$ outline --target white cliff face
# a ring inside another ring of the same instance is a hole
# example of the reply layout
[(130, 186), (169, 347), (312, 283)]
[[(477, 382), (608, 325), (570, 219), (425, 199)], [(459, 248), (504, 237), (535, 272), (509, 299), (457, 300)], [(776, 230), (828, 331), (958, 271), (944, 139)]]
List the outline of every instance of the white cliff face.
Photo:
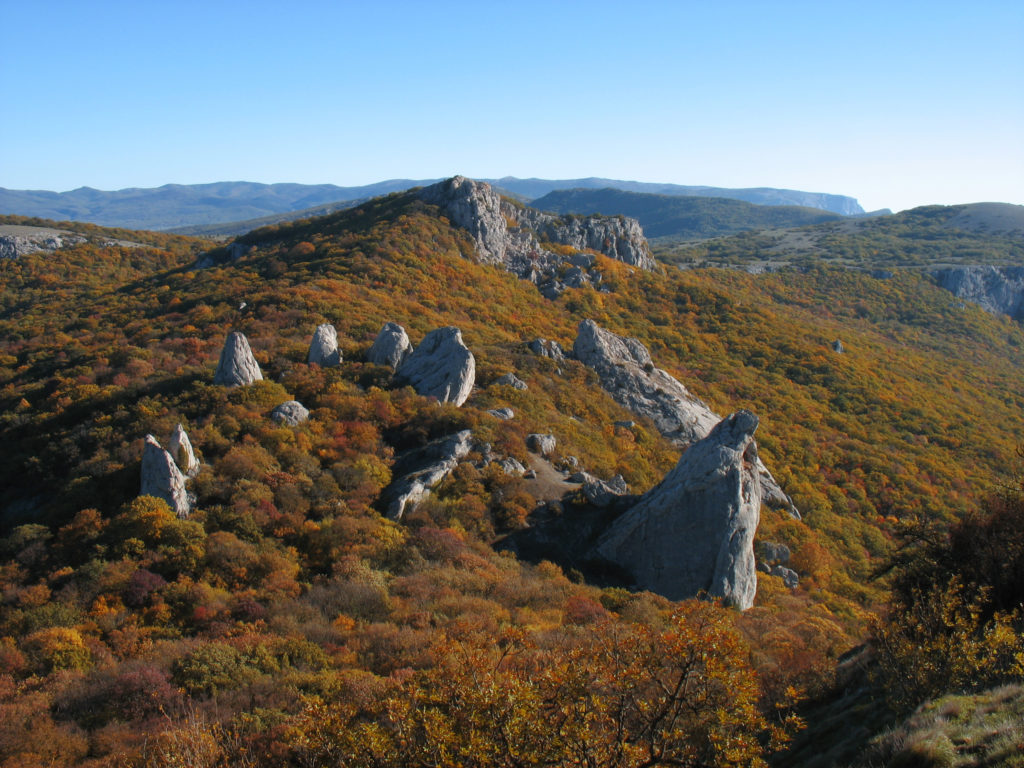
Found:
[(373, 364), (389, 366), (396, 371), (413, 351), (413, 347), (405, 330), (401, 325), (388, 321), (381, 329), (367, 354), (367, 360)]
[(214, 378), (214, 384), (229, 386), (242, 386), (250, 384), (263, 378), (257, 362), (253, 355), (247, 339), (242, 333), (235, 331), (228, 335), (221, 353), (217, 369)]
[(185, 479), (171, 455), (163, 449), (152, 435), (147, 435), (142, 459), (140, 495), (150, 495), (164, 500), (179, 518), (187, 518), (192, 510), (185, 487)]
[(502, 199), (488, 184), (457, 176), (451, 179), (423, 188), (419, 193), (420, 200), (439, 206), (452, 223), (468, 231), (475, 243), (478, 254), (485, 263), (498, 264), (510, 271), (538, 282), (544, 278), (553, 276), (565, 258), (541, 247), (541, 240), (582, 250), (591, 249), (611, 258), (645, 269), (653, 269), (656, 265), (640, 226), (636, 220), (621, 216), (564, 217), (513, 204)]
[(187, 477), (192, 478), (199, 474), (200, 464), (195, 454), (189, 438), (182, 424), (179, 423), (171, 437), (168, 446), (168, 452), (172, 457), (178, 467)]
[(451, 402), (460, 407), (468, 398), (475, 383), (475, 358), (463, 342), (459, 328), (449, 326), (431, 331), (398, 370), (397, 375), (400, 381), (407, 381), (419, 394), (429, 397), (435, 397), (442, 402)]
[[(598, 373), (603, 388), (621, 405), (639, 416), (650, 418), (661, 434), (683, 449), (708, 435), (721, 418), (702, 401), (690, 393), (685, 386), (665, 371), (654, 366), (648, 350), (636, 339), (622, 337), (601, 328), (590, 319), (580, 323), (573, 350), (577, 359)], [(791, 515), (799, 519), (799, 513), (763, 463), (758, 460), (757, 465), (762, 485), (762, 497), (768, 506), (788, 509)]]
[(338, 366), (341, 362), (341, 354), (338, 348), (337, 332), (333, 324), (322, 324), (317, 327), (311, 342), (307, 359), (308, 363), (326, 367)]
[(690, 447), (665, 479), (616, 520), (601, 537), (595, 551), (631, 574), (638, 586), (673, 599), (684, 599), (703, 594), (720, 598), (744, 611), (753, 605), (757, 585), (753, 542), (759, 519), (762, 492), (757, 470), (757, 453), (753, 437), (758, 421), (756, 415), (741, 410), (721, 421), (707, 436)]

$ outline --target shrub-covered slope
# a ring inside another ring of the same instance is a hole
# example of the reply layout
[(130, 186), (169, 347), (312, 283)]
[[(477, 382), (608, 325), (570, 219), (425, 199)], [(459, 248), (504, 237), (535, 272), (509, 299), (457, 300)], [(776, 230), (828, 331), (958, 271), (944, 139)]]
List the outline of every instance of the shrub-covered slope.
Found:
[[(1021, 434), (1023, 332), (1015, 323), (951, 305), (940, 289), (908, 272), (885, 281), (833, 268), (759, 276), (720, 270), (647, 273), (598, 257), (611, 293), (576, 288), (549, 302), (528, 282), (474, 261), (470, 238), (413, 197), (396, 194), (332, 216), (259, 230), (244, 239), (255, 247), (241, 259), (203, 270), (194, 265), (203, 243), (180, 238), (146, 250), (86, 244), (0, 263), (0, 510), (0, 760), (12, 764), (171, 764), (172, 756), (192, 749), (195, 764), (318, 764), (348, 753), (353, 764), (430, 764), (432, 748), (480, 764), (566, 764), (574, 747), (598, 764), (640, 765), (658, 753), (707, 764), (752, 765), (784, 735), (794, 688), (814, 693), (828, 684), (835, 658), (864, 634), (867, 612), (885, 593), (872, 576), (891, 548), (890, 531), (902, 517), (952, 519), (965, 513), (1011, 462)], [(646, 343), (656, 361), (722, 414), (746, 406), (759, 414), (761, 455), (804, 514), (804, 522), (765, 510), (759, 538), (788, 544), (802, 585), (791, 593), (777, 577), (761, 576), (757, 605), (745, 614), (575, 583), (551, 563), (525, 564), (491, 549), (497, 537), (522, 525), (534, 502), (528, 484), (473, 455), (399, 526), (384, 519), (376, 506), (399, 452), (466, 427), (499, 453), (527, 461), (526, 434), (555, 433), (559, 450), (602, 478), (621, 472), (635, 492), (650, 488), (678, 458), (650, 423), (623, 430), (614, 423), (632, 418), (599, 389), (595, 375), (573, 360), (560, 363), (531, 355), (522, 343), (539, 336), (570, 345), (583, 318)], [(417, 344), (433, 327), (457, 325), (477, 360), (477, 389), (463, 407), (442, 406), (392, 384), (390, 371), (361, 359), (384, 321), (400, 322)], [(177, 521), (160, 501), (136, 497), (143, 436), (165, 440), (181, 421), (205, 465), (194, 482), (196, 511)], [(248, 336), (265, 380), (236, 390), (211, 385), (223, 337), (236, 328)], [(337, 326), (344, 362), (329, 370), (305, 364), (310, 336), (325, 321)], [(312, 417), (300, 427), (283, 427), (267, 418), (275, 404), (301, 400)], [(525, 392), (491, 382), (511, 370), (530, 385)], [(511, 422), (491, 417), (488, 408), (513, 407)]]

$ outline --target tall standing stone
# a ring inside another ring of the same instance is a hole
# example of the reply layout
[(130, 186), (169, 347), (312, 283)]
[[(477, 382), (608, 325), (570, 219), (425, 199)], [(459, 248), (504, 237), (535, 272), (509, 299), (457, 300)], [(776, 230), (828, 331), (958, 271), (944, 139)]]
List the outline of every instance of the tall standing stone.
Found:
[(425, 336), (419, 347), (409, 357), (397, 372), (399, 379), (408, 382), (420, 395), (437, 398), (440, 402), (452, 402), (458, 407), (464, 403), (472, 391), (475, 379), (475, 358), (463, 342), (460, 329), (450, 326), (433, 330)]
[(141, 465), (141, 480), (140, 495), (147, 495), (162, 499), (166, 502), (179, 518), (187, 518), (192, 510), (185, 487), (185, 479), (171, 455), (163, 449), (152, 435), (147, 435)]
[(706, 437), (690, 447), (663, 481), (614, 522), (598, 541), (597, 553), (629, 572), (639, 586), (674, 600), (690, 598), (703, 593), (720, 598), (742, 610), (752, 607), (756, 591), (756, 570), (753, 546), (761, 502), (761, 488), (757, 468), (757, 451), (753, 436), (759, 420), (752, 412), (742, 410), (722, 420)]
[(312, 339), (308, 354), (308, 363), (318, 365), (322, 367), (330, 367), (339, 365), (341, 361), (341, 354), (338, 348), (337, 332), (333, 324), (321, 324), (317, 328)]
[(232, 331), (227, 337), (221, 353), (217, 369), (214, 378), (214, 384), (229, 386), (239, 386), (251, 384), (263, 378), (257, 362), (253, 355), (247, 339), (243, 333)]

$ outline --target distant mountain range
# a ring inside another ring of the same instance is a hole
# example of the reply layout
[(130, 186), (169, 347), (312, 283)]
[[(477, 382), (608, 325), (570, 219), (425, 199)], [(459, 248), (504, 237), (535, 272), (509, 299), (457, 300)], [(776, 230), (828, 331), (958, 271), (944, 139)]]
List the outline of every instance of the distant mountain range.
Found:
[[(65, 192), (0, 189), (0, 213), (37, 217), (56, 220), (85, 221), (107, 226), (157, 230), (192, 228), (273, 217), (286, 213), (331, 206), (342, 207), (347, 203), (433, 183), (438, 179), (394, 179), (363, 186), (343, 187), (333, 185), (263, 184), (248, 182), (223, 182), (193, 185), (170, 184), (155, 188), (132, 188), (115, 191), (103, 191), (87, 187)], [(805, 206), (844, 215), (862, 215), (863, 210), (856, 200), (846, 196), (767, 188), (737, 189), (659, 184), (598, 178), (562, 180), (504, 178), (486, 180), (503, 191), (527, 201), (564, 189), (618, 189), (623, 191), (679, 197), (713, 197), (740, 200), (760, 205)]]
[(713, 197), (686, 197), (632, 192), (607, 188), (599, 190), (581, 189), (558, 190), (532, 201), (531, 207), (562, 214), (584, 214), (627, 215), (639, 221), (647, 238), (669, 237), (683, 239), (699, 239), (732, 234), (750, 230), (797, 227), (842, 219), (839, 214), (811, 207), (758, 205), (741, 200)]

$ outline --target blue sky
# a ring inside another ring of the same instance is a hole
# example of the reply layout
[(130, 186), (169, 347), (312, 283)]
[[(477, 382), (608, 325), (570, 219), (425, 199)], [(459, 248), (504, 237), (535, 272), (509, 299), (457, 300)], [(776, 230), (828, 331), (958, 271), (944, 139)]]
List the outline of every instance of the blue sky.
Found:
[(258, 2), (1, 0), (0, 88), (6, 113), (0, 123), (0, 186), (17, 189), (125, 188), (232, 180), (358, 185), (386, 179), (448, 176), (573, 178), (589, 176), (731, 187), (768, 186), (855, 195), (866, 209), (991, 200), (1024, 204), (1024, 2), (732, 2), (600, 2)]

